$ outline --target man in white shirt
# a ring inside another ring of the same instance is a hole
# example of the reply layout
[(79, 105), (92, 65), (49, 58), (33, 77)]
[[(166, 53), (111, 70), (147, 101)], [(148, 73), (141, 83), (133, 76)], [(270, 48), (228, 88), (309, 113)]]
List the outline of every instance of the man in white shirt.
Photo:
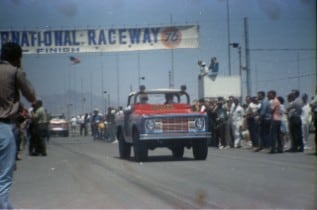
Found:
[(310, 104), (308, 102), (308, 96), (307, 94), (303, 94), (302, 96), (303, 104), (304, 104), (302, 108), (301, 118), (302, 122), (302, 131), (303, 139), (304, 149), (308, 149), (309, 148), (307, 145), (309, 134), (309, 130), (312, 120), (312, 113)]
[(258, 101), (257, 97), (252, 97), (250, 102), (246, 110), (246, 116), (248, 128), (253, 147), (258, 147), (259, 145), (259, 114), (258, 112), (261, 106), (261, 105)]
[(77, 122), (77, 118), (74, 116), (72, 116), (71, 121), (71, 128), (73, 136), (76, 131)]
[(240, 148), (241, 146), (241, 137), (240, 132), (243, 124), (244, 114), (245, 114), (244, 110), (241, 106), (239, 100), (236, 98), (233, 99), (234, 105), (231, 110), (232, 122), (232, 127), (234, 139), (234, 147), (236, 148)]
[(315, 145), (315, 155), (317, 155), (317, 85), (316, 88), (316, 94), (312, 100), (310, 104), (311, 108), (312, 108), (313, 116), (313, 120), (315, 128), (315, 139), (314, 137)]

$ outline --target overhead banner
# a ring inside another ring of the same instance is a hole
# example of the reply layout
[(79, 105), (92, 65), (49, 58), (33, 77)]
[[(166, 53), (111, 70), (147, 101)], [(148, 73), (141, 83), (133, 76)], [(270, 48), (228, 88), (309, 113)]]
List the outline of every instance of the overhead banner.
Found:
[(0, 43), (4, 43), (10, 41), (17, 43), (22, 47), (25, 54), (43, 54), (66, 53), (106, 52), (130, 51), (147, 50), (172, 49), (181, 48), (198, 48), (199, 44), (199, 29), (198, 25), (191, 25), (189, 26), (155, 27), (139, 28), (104, 29), (70, 30), (37, 30), (27, 31), (29, 30), (17, 31), (13, 30), (7, 31), (0, 31)]

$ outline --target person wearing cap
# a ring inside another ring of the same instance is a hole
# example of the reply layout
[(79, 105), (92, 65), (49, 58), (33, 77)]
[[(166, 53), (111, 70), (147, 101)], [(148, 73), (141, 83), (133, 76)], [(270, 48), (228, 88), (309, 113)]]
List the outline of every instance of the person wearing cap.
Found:
[(219, 62), (218, 64), (217, 59), (216, 57), (212, 57), (210, 63), (210, 64), (208, 68), (208, 76), (213, 77), (217, 76), (219, 69)]
[(164, 104), (170, 104), (174, 103), (173, 98), (174, 97), (173, 94), (169, 93), (166, 93), (165, 96), (165, 100)]
[(143, 93), (139, 94), (139, 103), (142, 104), (146, 104), (148, 101), (148, 97), (146, 93)]
[(207, 68), (206, 63), (200, 60), (199, 59), (198, 63), (197, 63), (200, 68), (199, 79), (206, 75), (207, 75), (208, 71), (208, 66)]
[(32, 138), (31, 142), (32, 142), (34, 151), (31, 151), (31, 155), (37, 156), (38, 155), (47, 156), (46, 145), (45, 139), (47, 130), (48, 122), (47, 114), (44, 107), (43, 108), (43, 104), (42, 100), (37, 100), (33, 106), (34, 107), (34, 111), (32, 113)]
[(13, 130), (15, 124), (15, 120), (20, 106), (20, 92), (30, 103), (36, 101), (36, 95), (33, 87), (26, 77), (25, 72), (21, 69), (22, 49), (18, 44), (10, 42), (2, 44), (1, 50), (0, 73), (0, 209), (9, 209), (14, 208), (9, 200), (9, 191), (11, 187), (13, 179), (13, 174), (16, 157), (16, 142)]
[(146, 104), (148, 101), (148, 96), (145, 92), (145, 88), (146, 89), (144, 85), (140, 85), (139, 90), (139, 94), (138, 99), (139, 97), (139, 103), (144, 104)]
[(101, 117), (99, 113), (99, 109), (97, 108), (95, 108), (93, 112), (93, 114), (91, 120), (92, 135), (94, 139), (95, 140), (99, 138), (100, 136), (100, 134), (98, 128), (98, 124), (100, 123), (101, 119)]

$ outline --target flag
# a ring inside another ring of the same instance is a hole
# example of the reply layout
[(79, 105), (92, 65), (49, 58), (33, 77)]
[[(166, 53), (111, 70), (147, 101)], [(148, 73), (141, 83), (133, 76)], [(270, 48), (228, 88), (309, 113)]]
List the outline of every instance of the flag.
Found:
[(73, 63), (71, 64), (76, 64), (80, 63), (80, 59), (73, 56), (71, 56), (69, 57), (71, 62)]

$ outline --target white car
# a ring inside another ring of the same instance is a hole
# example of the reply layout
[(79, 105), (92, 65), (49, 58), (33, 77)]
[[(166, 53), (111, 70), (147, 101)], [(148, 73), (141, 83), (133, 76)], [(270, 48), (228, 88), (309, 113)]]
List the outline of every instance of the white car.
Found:
[(52, 115), (50, 116), (49, 127), (49, 131), (50, 135), (57, 135), (67, 137), (69, 136), (69, 124), (67, 120), (66, 122), (64, 115), (62, 114), (58, 114), (60, 115)]

